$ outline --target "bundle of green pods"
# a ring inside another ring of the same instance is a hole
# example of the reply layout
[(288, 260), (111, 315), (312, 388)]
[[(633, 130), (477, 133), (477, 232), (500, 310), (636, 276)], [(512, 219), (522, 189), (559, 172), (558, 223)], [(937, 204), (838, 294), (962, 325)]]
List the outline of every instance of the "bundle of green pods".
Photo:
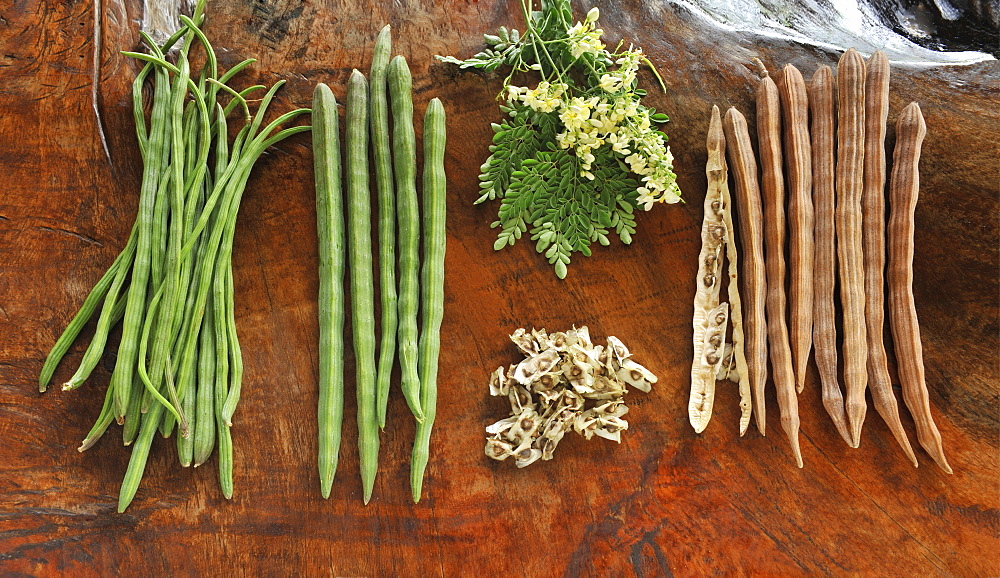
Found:
[[(391, 33), (387, 25), (377, 37), (369, 82), (357, 69), (348, 80), (343, 175), (336, 100), (326, 84), (318, 84), (313, 97), (313, 121), (320, 265), (319, 317), (320, 321), (319, 473), (322, 496), (329, 497), (337, 465), (343, 413), (343, 382), (344, 268), (349, 270), (358, 413), (360, 467), (365, 504), (370, 500), (378, 467), (379, 427), (384, 429), (391, 371), (398, 351), (402, 393), (417, 422), (411, 465), (412, 500), (419, 501), (429, 450), (430, 435), (435, 416), (440, 326), (443, 318), (446, 193), (444, 158), (446, 129), (444, 107), (436, 97), (429, 102), (424, 121), (423, 218), (423, 264), (420, 260), (421, 225), (416, 180), (416, 142), (413, 124), (412, 83), (406, 60), (400, 55), (390, 59)], [(382, 332), (377, 365), (369, 172), (369, 134), (373, 155), (379, 213), (379, 256)], [(418, 330), (418, 310), (422, 312)]]
[[(80, 452), (93, 446), (114, 420), (124, 426), (123, 442), (134, 447), (120, 492), (118, 510), (125, 511), (138, 489), (156, 431), (168, 437), (177, 425), (177, 450), (182, 466), (201, 465), (218, 446), (219, 480), (224, 495), (229, 499), (233, 491), (232, 418), (240, 397), (243, 363), (235, 326), (232, 254), (236, 218), (243, 193), (255, 162), (267, 148), (294, 134), (310, 130), (309, 126), (280, 127), (311, 110), (302, 108), (287, 112), (265, 126), (264, 117), (281, 81), (267, 90), (252, 117), (246, 97), (267, 87), (256, 85), (237, 92), (226, 83), (255, 60), (247, 59), (220, 75), (214, 50), (200, 28), (204, 20), (205, 0), (199, 1), (191, 18), (181, 17), (183, 27), (161, 46), (143, 33), (149, 53), (123, 53), (146, 63), (133, 83), (134, 118), (144, 166), (137, 218), (125, 248), (93, 289), (47, 358), (39, 379), (40, 392), (45, 390), (63, 356), (82, 329), (100, 308), (95, 333), (75, 374), (62, 386), (65, 391), (77, 388), (87, 379), (104, 353), (110, 329), (122, 321), (122, 339), (100, 417), (80, 447)], [(205, 65), (197, 76), (192, 76), (189, 57), (196, 44), (203, 48)], [(151, 76), (154, 89), (149, 124), (142, 104), (142, 89)], [(243, 125), (231, 143), (229, 139), (229, 115), (238, 108)], [(180, 43), (175, 64), (167, 60), (164, 54)]]

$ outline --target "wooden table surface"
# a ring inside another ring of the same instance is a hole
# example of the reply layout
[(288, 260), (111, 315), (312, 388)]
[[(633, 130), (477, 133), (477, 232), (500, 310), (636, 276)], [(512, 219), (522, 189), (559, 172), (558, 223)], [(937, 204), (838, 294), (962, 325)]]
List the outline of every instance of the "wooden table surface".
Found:
[[(823, 410), (814, 365), (801, 395), (803, 469), (796, 468), (779, 427), (773, 390), (767, 399), (771, 435), (737, 434), (737, 391), (720, 385), (714, 418), (704, 434), (694, 434), (687, 420), (692, 302), (705, 184), (705, 136), (711, 104), (752, 112), (754, 78), (744, 62), (757, 55), (772, 69), (792, 61), (807, 77), (839, 56), (821, 49), (711, 30), (685, 10), (662, 2), (573, 2), (577, 17), (598, 4), (607, 38), (641, 45), (665, 77), (666, 95), (643, 73), (650, 104), (672, 116), (667, 128), (686, 204), (658, 207), (641, 215), (633, 246), (616, 242), (574, 262), (564, 282), (524, 243), (496, 254), (492, 248), (496, 204), (473, 205), (501, 81), (433, 61), (433, 54), (470, 55), (482, 46), (479, 34), (503, 24), (523, 28), (515, 0), (372, 2), (273, 0), (212, 0), (206, 29), (226, 67), (250, 55), (259, 61), (241, 82), (288, 80), (275, 110), (308, 104), (315, 82), (327, 82), (341, 99), (351, 68), (368, 69), (374, 36), (385, 23), (393, 25), (395, 49), (412, 63), (418, 118), (430, 97), (441, 96), (448, 112), (448, 252), (438, 414), (423, 501), (411, 503), (408, 481), (413, 425), (401, 396), (392, 395), (373, 501), (362, 505), (351, 377), (339, 471), (330, 500), (320, 498), (316, 472), (317, 334), (316, 232), (310, 137), (300, 134), (270, 151), (255, 170), (241, 209), (234, 258), (237, 321), (246, 362), (244, 393), (234, 426), (236, 496), (227, 502), (218, 491), (214, 458), (198, 470), (178, 467), (173, 441), (157, 440), (138, 497), (124, 515), (114, 511), (128, 456), (116, 427), (86, 454), (74, 451), (99, 412), (114, 356), (110, 351), (84, 388), (38, 394), (36, 378), (48, 349), (125, 242), (134, 218), (141, 171), (128, 93), (137, 66), (117, 53), (135, 47), (141, 8), (132, 0), (5, 2), (0, 13), (0, 340), (0, 575), (231, 574), (288, 575), (290, 569), (349, 576), (578, 575), (998, 575), (998, 295), (998, 206), (1000, 115), (996, 98), (1000, 67), (996, 62), (954, 69), (893, 67), (890, 123), (908, 101), (919, 100), (927, 120), (916, 233), (915, 286), (931, 403), (955, 475), (946, 475), (918, 448), (919, 468), (911, 467), (877, 413), (869, 410), (860, 449), (845, 446)], [(488, 397), (488, 373), (519, 358), (506, 336), (520, 326), (562, 329), (586, 323), (597, 340), (616, 334), (660, 379), (650, 394), (630, 393), (629, 428), (620, 444), (567, 436), (553, 460), (522, 469), (483, 457), (484, 427), (505, 415), (507, 402)], [(85, 347), (74, 345), (54, 381), (67, 379)], [(902, 409), (905, 429), (917, 449), (912, 418)]]

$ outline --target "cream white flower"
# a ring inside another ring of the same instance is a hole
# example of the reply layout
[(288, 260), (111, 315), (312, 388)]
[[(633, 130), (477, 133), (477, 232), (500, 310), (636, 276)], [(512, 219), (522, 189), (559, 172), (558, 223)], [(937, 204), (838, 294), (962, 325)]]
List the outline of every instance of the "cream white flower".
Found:
[(604, 74), (600, 80), (599, 86), (606, 92), (612, 93), (618, 91), (621, 87), (621, 79), (617, 76), (609, 74)]
[(600, 40), (604, 30), (593, 28), (593, 22), (588, 18), (587, 22), (583, 23), (579, 22), (567, 31), (569, 48), (571, 53), (574, 58), (579, 58), (584, 54), (589, 54), (596, 55), (606, 47)]
[(517, 97), (526, 105), (536, 111), (545, 113), (552, 112), (559, 108), (562, 104), (561, 96), (565, 93), (567, 86), (562, 83), (557, 83), (551, 84), (546, 81), (541, 81), (535, 89), (522, 88), (517, 93)]

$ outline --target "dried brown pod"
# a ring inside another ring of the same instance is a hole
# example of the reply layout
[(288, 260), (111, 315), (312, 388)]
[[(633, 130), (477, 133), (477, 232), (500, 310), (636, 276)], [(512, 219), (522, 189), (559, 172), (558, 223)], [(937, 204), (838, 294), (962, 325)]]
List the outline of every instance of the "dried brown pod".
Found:
[[(745, 347), (745, 334), (743, 321), (742, 302), (739, 292), (739, 260), (736, 246), (734, 224), (732, 218), (733, 203), (728, 184), (728, 178), (724, 178), (721, 189), (723, 204), (723, 219), (726, 229), (726, 253), (729, 281), (727, 288), (730, 310), (730, 324), (732, 328), (732, 337), (731, 344), (725, 344), (730, 351), (729, 363), (724, 363), (726, 378), (737, 383), (740, 400), (739, 405), (741, 413), (738, 428), (741, 437), (747, 432), (752, 415), (751, 389)], [(715, 122), (718, 118), (717, 108), (713, 107), (713, 123), (717, 124), (719, 133), (723, 133), (721, 121)], [(719, 152), (725, 168), (725, 150)]]
[(761, 177), (764, 214), (765, 264), (767, 283), (766, 316), (771, 366), (781, 417), (781, 424), (789, 440), (797, 465), (803, 467), (798, 437), (800, 425), (788, 333), (785, 319), (786, 301), (784, 286), (786, 272), (784, 257), (785, 235), (784, 194), (781, 142), (781, 117), (778, 90), (765, 68), (756, 93), (758, 145), (761, 164)]
[(885, 139), (889, 100), (889, 63), (884, 53), (878, 50), (869, 59), (866, 65), (864, 179), (862, 195), (864, 276), (868, 384), (872, 396), (873, 404), (914, 466), (918, 463), (900, 420), (897, 403), (892, 390), (883, 338), (884, 326), (884, 271), (886, 258), (885, 235), (885, 190), (886, 178)]
[(811, 143), (813, 171), (813, 188), (815, 236), (814, 241), (815, 250), (813, 284), (814, 288), (813, 338), (816, 364), (821, 382), (823, 405), (838, 431), (848, 445), (853, 445), (845, 411), (844, 399), (838, 380), (835, 308), (836, 258), (835, 233), (835, 135), (834, 81), (831, 69), (822, 65), (814, 74), (809, 85), (809, 103), (811, 119)]
[(812, 341), (813, 305), (814, 227), (812, 160), (808, 121), (808, 95), (803, 77), (796, 67), (788, 63), (784, 68), (777, 84), (781, 105), (784, 134), (784, 157), (788, 188), (789, 262), (790, 287), (789, 292), (790, 322), (790, 341), (797, 392), (802, 392)]
[(888, 229), (888, 276), (890, 320), (903, 398), (914, 419), (919, 443), (943, 470), (950, 474), (952, 470), (945, 457), (940, 434), (931, 415), (928, 392), (925, 379), (919, 328), (912, 291), (914, 239), (914, 213), (919, 191), (919, 161), (922, 144), (926, 131), (926, 125), (919, 106), (915, 102), (909, 104), (900, 115), (896, 125), (896, 140), (889, 194), (890, 214)]
[(742, 258), (743, 319), (744, 349), (747, 368), (746, 374), (752, 394), (754, 418), (761, 435), (765, 435), (766, 424), (765, 415), (764, 390), (767, 379), (767, 327), (765, 315), (765, 303), (767, 291), (763, 246), (763, 223), (760, 191), (757, 176), (757, 165), (751, 142), (745, 117), (736, 108), (730, 108), (726, 113), (723, 125), (727, 146), (727, 155), (734, 177), (736, 192), (735, 210), (739, 224)]
[(837, 203), (836, 214), (836, 226), (841, 296), (843, 312), (843, 357), (847, 415), (854, 447), (859, 446), (861, 430), (866, 412), (865, 391), (867, 387), (867, 356), (861, 199), (864, 164), (865, 122), (865, 62), (857, 51), (850, 49), (841, 58), (838, 65), (838, 132), (836, 178)]

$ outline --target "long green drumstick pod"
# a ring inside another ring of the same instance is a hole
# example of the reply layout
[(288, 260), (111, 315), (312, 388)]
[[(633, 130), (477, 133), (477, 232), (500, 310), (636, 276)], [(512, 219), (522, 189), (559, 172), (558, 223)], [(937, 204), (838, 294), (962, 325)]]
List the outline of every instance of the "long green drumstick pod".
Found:
[(371, 218), (368, 170), (368, 85), (363, 74), (355, 70), (349, 79), (347, 93), (345, 146), (346, 150), (346, 183), (348, 214), (348, 242), (351, 291), (353, 340), (356, 363), (356, 389), (357, 395), (360, 467), (365, 503), (370, 500), (378, 467), (379, 435), (376, 412), (374, 298), (370, 217)]
[(141, 188), (138, 220), (139, 234), (121, 339), (115, 366), (109, 387), (113, 389), (114, 415), (122, 420), (127, 409), (128, 396), (119, 394), (122, 388), (131, 389), (137, 358), (138, 340), (145, 315), (147, 285), (150, 269), (151, 240), (149, 232), (152, 228), (153, 206), (163, 160), (168, 156), (165, 146), (168, 111), (167, 107), (170, 95), (169, 77), (165, 70), (157, 69), (151, 133), (148, 144), (149, 155), (146, 161)]
[(401, 373), (401, 389), (410, 408), (419, 423), (424, 417), (420, 401), (420, 388), (417, 355), (419, 288), (419, 221), (418, 200), (416, 190), (416, 169), (415, 136), (413, 126), (412, 80), (405, 58), (397, 56), (390, 61), (388, 73), (389, 89), (393, 121), (393, 161), (396, 184), (399, 238), (399, 249), (398, 344)]
[(424, 473), (428, 461), (430, 435), (436, 413), (438, 361), (440, 346), (440, 330), (444, 307), (444, 275), (446, 240), (446, 177), (444, 167), (444, 155), (446, 140), (445, 110), (438, 98), (430, 100), (425, 116), (424, 125), (424, 162), (423, 185), (424, 217), (424, 260), (421, 279), (423, 316), (419, 345), (419, 370), (421, 389), (421, 406), (424, 411), (424, 422), (418, 422), (411, 462), (411, 487), (414, 503), (420, 500)]
[[(128, 304), (127, 294), (121, 299), (117, 298), (134, 261), (139, 233), (135, 225), (128, 242), (119, 257), (121, 261), (116, 260), (117, 267), (113, 264), (108, 273), (115, 269), (110, 285), (103, 290), (106, 294), (91, 343), (81, 359), (80, 365), (72, 377), (63, 386), (63, 390), (70, 390), (80, 386), (96, 366), (104, 352), (109, 331), (115, 323), (113, 312), (119, 306), (115, 299)], [(59, 360), (88, 320), (81, 317), (85, 309), (92, 305), (96, 308), (96, 303), (85, 303), (81, 310), (54, 347), (43, 369), (40, 384), (48, 382)], [(92, 301), (88, 295), (88, 302)], [(95, 285), (95, 291), (99, 288)], [(68, 338), (72, 331), (72, 337)], [(103, 283), (103, 278), (99, 284)]]
[[(39, 376), (39, 392), (44, 393), (58, 364), (80, 332), (93, 315), (99, 306), (105, 303), (120, 270), (129, 269), (134, 258), (137, 234), (137, 228), (134, 224), (132, 231), (125, 247), (88, 295), (80, 309), (54, 345), (47, 357)], [(116, 308), (118, 302), (115, 297), (111, 299), (111, 307)], [(122, 302), (122, 312), (124, 312), (124, 302)]]
[(223, 306), (220, 302), (210, 298), (199, 336), (200, 341), (194, 424), (192, 436), (192, 451), (193, 465), (197, 467), (206, 461), (214, 450), (216, 436), (215, 413), (215, 378), (216, 366), (215, 355), (216, 351), (214, 321), (214, 312), (216, 305)]
[(319, 332), (319, 405), (318, 410), (319, 444), (318, 460), (321, 491), (324, 498), (329, 498), (338, 462), (343, 412), (343, 388), (344, 260), (345, 244), (338, 114), (336, 99), (328, 86), (320, 82), (313, 92), (312, 130), (314, 157), (319, 265), (319, 295), (318, 300)]
[(375, 180), (378, 193), (379, 228), (380, 287), (382, 322), (377, 377), (377, 414), (380, 428), (384, 428), (390, 380), (396, 349), (397, 315), (397, 299), (395, 265), (395, 223), (396, 215), (389, 128), (387, 91), (387, 73), (391, 49), (391, 29), (387, 24), (380, 32), (376, 41), (370, 75), (370, 118)]

